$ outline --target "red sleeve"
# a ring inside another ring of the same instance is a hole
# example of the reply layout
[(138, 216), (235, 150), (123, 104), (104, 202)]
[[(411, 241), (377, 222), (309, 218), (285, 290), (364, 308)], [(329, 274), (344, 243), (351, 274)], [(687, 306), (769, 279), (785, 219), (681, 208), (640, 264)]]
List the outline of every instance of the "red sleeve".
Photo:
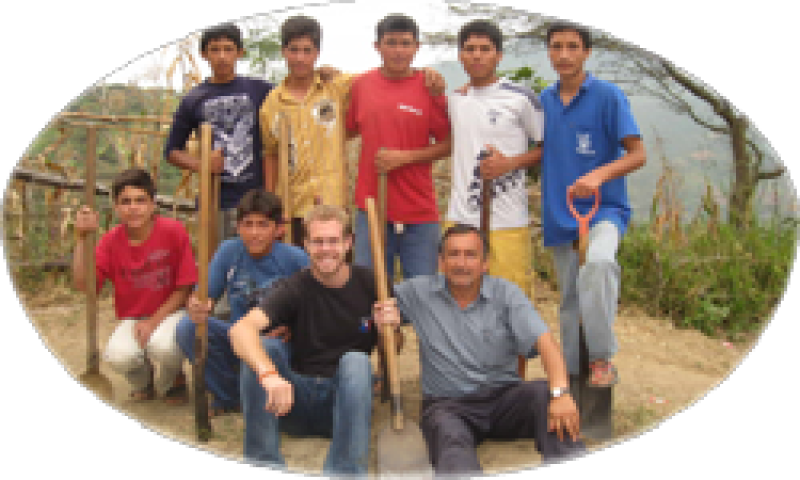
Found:
[(198, 270), (194, 257), (190, 238), (182, 224), (177, 223), (176, 227), (177, 241), (177, 254), (176, 277), (175, 284), (177, 287), (184, 286), (188, 286), (196, 284), (198, 280)]
[(350, 89), (349, 102), (347, 110), (345, 127), (347, 131), (358, 132), (357, 118), (356, 113), (357, 109), (358, 87), (360, 83), (357, 78), (356, 80), (354, 80)]
[(110, 279), (111, 273), (111, 260), (112, 256), (111, 247), (111, 236), (113, 235), (113, 231), (102, 236), (99, 241), (95, 249), (96, 288), (98, 292), (101, 290), (102, 286), (106, 279)]
[(449, 121), (446, 97), (445, 95), (440, 95), (435, 97), (431, 97), (431, 106), (430, 135), (434, 137), (438, 143), (451, 135), (451, 126)]

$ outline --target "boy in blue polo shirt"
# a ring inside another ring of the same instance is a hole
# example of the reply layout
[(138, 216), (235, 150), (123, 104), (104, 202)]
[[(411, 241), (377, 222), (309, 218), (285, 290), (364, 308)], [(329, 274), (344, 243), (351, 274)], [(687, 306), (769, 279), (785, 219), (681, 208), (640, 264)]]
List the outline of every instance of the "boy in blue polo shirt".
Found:
[[(560, 80), (541, 93), (541, 101), (545, 114), (544, 138), (542, 156), (542, 217), (544, 245), (552, 248), (561, 292), (560, 321), (564, 355), (570, 375), (579, 376), (579, 324), (582, 319), (589, 359), (590, 374), (589, 383), (595, 386), (610, 386), (618, 381), (617, 370), (609, 360), (618, 350), (613, 328), (620, 285), (620, 268), (616, 261), (616, 252), (631, 215), (624, 176), (644, 165), (646, 156), (640, 132), (631, 112), (627, 98), (618, 87), (595, 77), (584, 70), (584, 64), (591, 53), (591, 35), (583, 28), (569, 23), (554, 23), (547, 30), (548, 56)], [(573, 242), (578, 238), (577, 223), (568, 209), (567, 194), (572, 192), (576, 209), (584, 215), (592, 208), (595, 190), (599, 191), (601, 204), (591, 223), (585, 265), (579, 269)]]

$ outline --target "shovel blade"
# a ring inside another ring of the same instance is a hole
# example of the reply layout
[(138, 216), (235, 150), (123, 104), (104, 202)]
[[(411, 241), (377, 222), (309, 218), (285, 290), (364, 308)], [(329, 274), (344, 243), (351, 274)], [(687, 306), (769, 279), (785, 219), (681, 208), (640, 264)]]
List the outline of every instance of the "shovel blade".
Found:
[(100, 373), (92, 372), (85, 372), (78, 377), (79, 382), (95, 393), (100, 399), (108, 401), (112, 399), (113, 390), (111, 382), (104, 376)]
[(377, 455), (377, 471), (379, 476), (383, 478), (398, 478), (402, 476), (412, 475), (414, 478), (433, 479), (434, 473), (429, 458), (425, 440), (418, 425), (412, 421), (404, 419), (403, 428), (399, 430), (394, 429), (389, 421), (378, 434), (376, 451)]

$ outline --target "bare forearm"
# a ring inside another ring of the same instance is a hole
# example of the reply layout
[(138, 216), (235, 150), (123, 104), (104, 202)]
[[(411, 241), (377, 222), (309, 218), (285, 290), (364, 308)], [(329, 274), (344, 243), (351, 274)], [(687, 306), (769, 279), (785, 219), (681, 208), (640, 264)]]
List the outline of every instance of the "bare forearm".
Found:
[(172, 150), (167, 159), (169, 163), (179, 168), (195, 172), (199, 172), (200, 167), (200, 163), (198, 158), (182, 150)]
[(264, 154), (265, 189), (271, 192), (275, 192), (278, 174), (278, 157), (273, 154)]
[(157, 310), (150, 316), (149, 320), (155, 328), (167, 317), (184, 307), (189, 296), (192, 288), (191, 286), (182, 286), (177, 288)]
[(264, 370), (274, 370), (275, 366), (265, 351), (261, 342), (260, 331), (269, 325), (269, 320), (260, 308), (254, 308), (232, 326), (229, 331), (228, 335), (235, 354), (256, 372)]
[(510, 169), (513, 170), (531, 167), (539, 163), (541, 159), (541, 147), (537, 147), (522, 154), (510, 157), (513, 167)]
[(419, 163), (432, 162), (450, 155), (452, 144), (450, 136), (439, 142), (434, 143), (419, 149), (410, 151), (410, 163)]
[(569, 385), (567, 369), (560, 349), (550, 333), (546, 332), (539, 337), (536, 346), (541, 358), (542, 364), (547, 376), (550, 388), (554, 388), (559, 387), (563, 388)]
[(84, 251), (86, 242), (82, 238), (78, 238), (74, 249), (72, 261), (72, 279), (74, 288), (82, 292), (86, 292), (85, 255)]
[(604, 182), (627, 175), (640, 168), (646, 163), (646, 152), (642, 141), (638, 138), (629, 138), (624, 141), (626, 153), (618, 159), (597, 169), (598, 173)]

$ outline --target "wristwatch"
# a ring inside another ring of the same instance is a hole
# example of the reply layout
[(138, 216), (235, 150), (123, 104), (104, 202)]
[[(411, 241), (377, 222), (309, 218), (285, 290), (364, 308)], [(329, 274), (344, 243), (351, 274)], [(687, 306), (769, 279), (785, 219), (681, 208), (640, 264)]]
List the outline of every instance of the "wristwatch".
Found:
[(565, 395), (570, 394), (570, 392), (569, 388), (565, 387), (557, 387), (550, 390), (550, 395), (551, 399), (554, 399), (559, 398)]

